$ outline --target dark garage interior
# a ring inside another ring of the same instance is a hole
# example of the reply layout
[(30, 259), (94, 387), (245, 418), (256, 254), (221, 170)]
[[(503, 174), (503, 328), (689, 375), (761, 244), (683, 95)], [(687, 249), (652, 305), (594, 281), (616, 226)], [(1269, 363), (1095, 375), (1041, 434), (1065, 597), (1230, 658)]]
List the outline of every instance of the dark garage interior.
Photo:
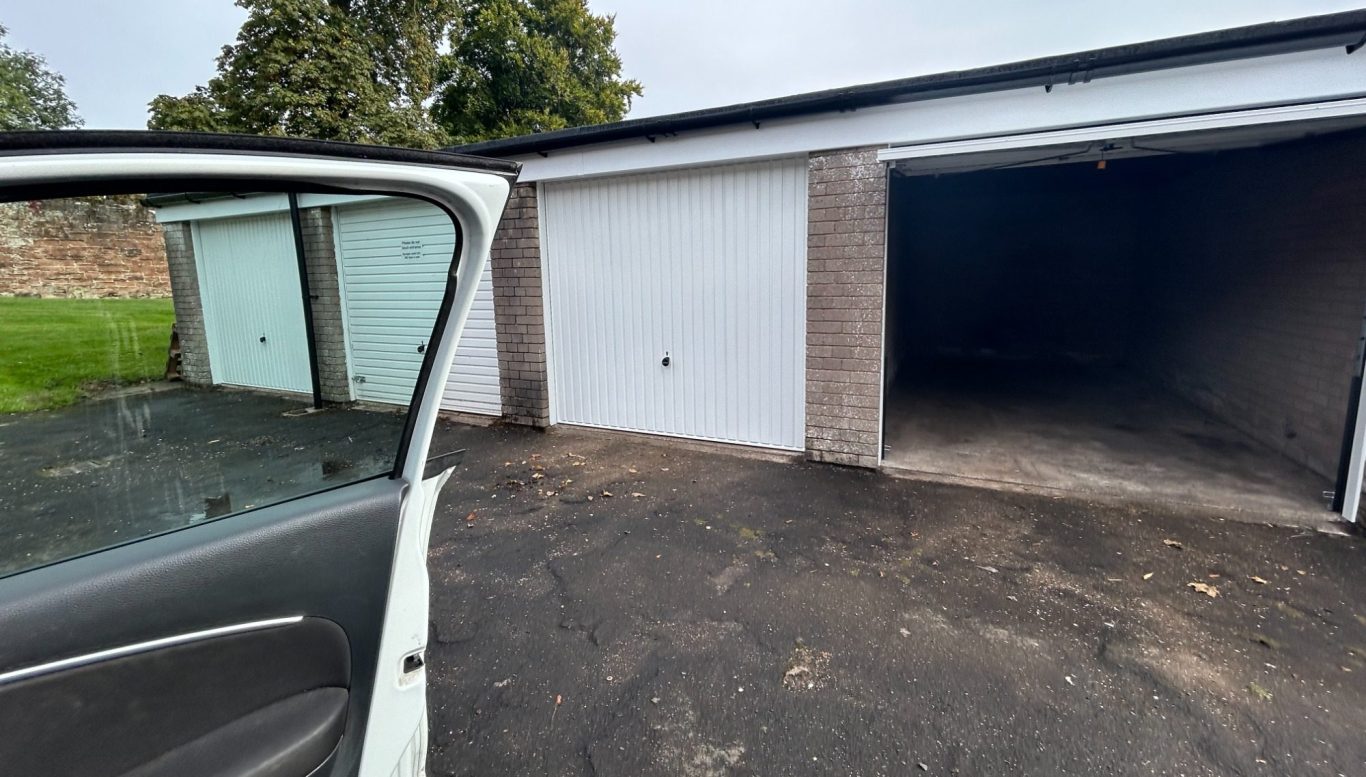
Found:
[(1032, 159), (954, 173), (902, 166), (891, 175), (888, 236), (885, 434), (885, 465), (924, 474), (1302, 517), (1325, 517), (1338, 469), (1366, 297), (1366, 189), (1361, 180), (1366, 137), (1354, 130), (1269, 143), (1242, 136), (1242, 148), (1217, 150), (1218, 138), (1185, 143), (1132, 141), (1106, 149), (1034, 150)]

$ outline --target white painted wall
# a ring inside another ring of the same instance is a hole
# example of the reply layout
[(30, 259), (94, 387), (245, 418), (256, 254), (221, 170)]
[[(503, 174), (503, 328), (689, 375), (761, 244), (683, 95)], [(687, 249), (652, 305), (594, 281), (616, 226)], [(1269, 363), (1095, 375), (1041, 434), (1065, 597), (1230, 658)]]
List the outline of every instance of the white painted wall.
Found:
[(544, 185), (540, 193), (543, 259), (548, 307), (547, 327), (553, 421), (796, 450), (804, 448), (806, 201), (806, 158)]

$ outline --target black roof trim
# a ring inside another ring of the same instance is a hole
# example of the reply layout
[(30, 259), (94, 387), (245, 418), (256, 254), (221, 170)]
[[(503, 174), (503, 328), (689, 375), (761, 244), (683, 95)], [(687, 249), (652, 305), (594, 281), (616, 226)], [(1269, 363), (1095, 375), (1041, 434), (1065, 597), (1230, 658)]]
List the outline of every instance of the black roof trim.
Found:
[(246, 135), (125, 130), (63, 130), (0, 133), (0, 156), (90, 152), (136, 152), (155, 151), (324, 157), (351, 160), (367, 160), (427, 165), (487, 172), (514, 179), (520, 171), (520, 164), (507, 160), (443, 151), (430, 151), (342, 142)]
[(463, 153), (505, 156), (555, 150), (584, 145), (823, 112), (853, 110), (864, 107), (1029, 86), (1050, 86), (1116, 75), (1341, 46), (1345, 48), (1360, 43), (1366, 35), (1366, 8), (1340, 13), (1287, 20), (1006, 64), (827, 90), (708, 109), (580, 127), (464, 145), (449, 149)]

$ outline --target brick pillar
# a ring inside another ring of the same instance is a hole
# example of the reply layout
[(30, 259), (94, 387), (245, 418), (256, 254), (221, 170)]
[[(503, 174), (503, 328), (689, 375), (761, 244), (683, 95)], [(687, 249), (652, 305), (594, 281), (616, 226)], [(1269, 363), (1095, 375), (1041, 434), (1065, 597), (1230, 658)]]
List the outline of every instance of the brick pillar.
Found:
[(180, 338), (182, 379), (189, 384), (209, 386), (213, 384), (205, 328), (203, 310), (198, 281), (190, 222), (179, 222), (162, 225), (177, 329)]
[(491, 256), (503, 415), (507, 421), (539, 427), (549, 426), (549, 400), (536, 186), (533, 182), (515, 185), (495, 236)]
[(348, 402), (351, 398), (350, 376), (347, 361), (338, 269), (331, 210), (327, 208), (309, 208), (300, 210), (300, 216), (306, 264), (312, 302), (314, 334), (319, 364), (319, 382), (323, 400), (330, 402)]
[(876, 147), (811, 153), (809, 162), (807, 311), (806, 446), (810, 460), (874, 468), (878, 464), (881, 435), (882, 350), (887, 192), (887, 169), (876, 159)]

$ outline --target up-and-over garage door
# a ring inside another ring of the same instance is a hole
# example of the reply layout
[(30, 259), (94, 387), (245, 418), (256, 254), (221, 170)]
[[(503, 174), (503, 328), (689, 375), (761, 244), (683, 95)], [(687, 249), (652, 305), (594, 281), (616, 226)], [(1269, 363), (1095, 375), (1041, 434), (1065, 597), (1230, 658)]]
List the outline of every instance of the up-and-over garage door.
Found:
[[(336, 207), (336, 230), (353, 389), (357, 399), (385, 403), (408, 404), (435, 316), (439, 307), (456, 240), (451, 218), (434, 205), (413, 200), (385, 200)], [(442, 408), (466, 412), (499, 415), (501, 408), (491, 269), (485, 266), (445, 390)]]
[(546, 182), (540, 189), (547, 299), (553, 421), (797, 450), (804, 446), (806, 163), (804, 158), (571, 182)]
[(250, 217), (204, 221), (195, 226), (195, 246), (211, 368), (215, 383), (301, 393), (310, 393), (312, 385), (296, 255), (289, 213), (269, 213)]

